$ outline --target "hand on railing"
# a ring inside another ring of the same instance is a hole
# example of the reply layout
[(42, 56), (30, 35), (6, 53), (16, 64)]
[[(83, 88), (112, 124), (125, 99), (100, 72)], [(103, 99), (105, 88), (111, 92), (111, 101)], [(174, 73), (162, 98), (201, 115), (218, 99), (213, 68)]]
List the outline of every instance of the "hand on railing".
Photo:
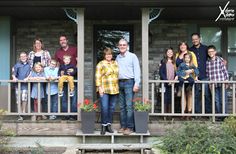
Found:
[(16, 82), (19, 80), (15, 77), (13, 77), (13, 81)]

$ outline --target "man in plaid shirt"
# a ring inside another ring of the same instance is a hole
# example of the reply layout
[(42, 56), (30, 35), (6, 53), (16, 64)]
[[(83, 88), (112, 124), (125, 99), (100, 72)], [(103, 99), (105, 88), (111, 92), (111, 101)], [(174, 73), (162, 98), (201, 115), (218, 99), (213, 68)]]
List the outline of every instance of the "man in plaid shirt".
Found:
[[(224, 63), (224, 61), (222, 57), (216, 56), (216, 47), (212, 45), (211, 45), (209, 46), (208, 47), (208, 52), (209, 58), (206, 63), (206, 71), (207, 77), (208, 77), (210, 81), (227, 81), (229, 77), (228, 76), (228, 72)], [(222, 113), (222, 88), (221, 84), (216, 84), (215, 87), (215, 99), (216, 109), (216, 113)], [(225, 93), (225, 109), (227, 107), (226, 92)], [(212, 86), (210, 86), (211, 92), (212, 90)], [(227, 111), (226, 109), (225, 111)]]

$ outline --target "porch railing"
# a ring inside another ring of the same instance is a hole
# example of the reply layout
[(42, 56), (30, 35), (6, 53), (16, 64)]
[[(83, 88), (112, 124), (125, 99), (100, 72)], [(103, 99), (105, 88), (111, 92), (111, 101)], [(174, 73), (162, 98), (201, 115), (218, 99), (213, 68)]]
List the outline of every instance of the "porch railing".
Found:
[[(15, 82), (11, 80), (0, 80), (0, 84), (3, 85), (7, 85), (7, 91), (8, 96), (6, 96), (8, 101), (7, 102), (7, 110), (6, 114), (9, 115), (76, 115), (79, 113), (75, 112), (71, 112), (71, 100), (69, 94), (69, 87), (68, 89), (67, 87), (68, 91), (63, 94), (67, 93), (67, 110), (66, 112), (62, 112), (61, 99), (58, 95), (58, 105), (57, 112), (51, 112), (51, 97), (50, 99), (51, 92), (52, 91), (48, 90), (48, 95), (46, 95), (46, 87), (47, 85), (49, 90), (50, 89), (52, 82), (44, 81), (45, 80), (39, 81), (27, 81), (19, 80)], [(27, 102), (27, 112), (24, 113), (20, 111), (22, 103), (21, 102), (21, 87), (22, 83), (27, 83), (27, 89), (28, 87), (27, 94), (28, 92), (27, 97), (28, 97)], [(32, 83), (37, 83), (38, 101), (38, 103), (37, 112), (32, 111), (33, 106), (32, 104), (31, 93)], [(46, 111), (42, 111), (42, 105), (40, 97), (41, 86), (39, 85), (44, 84), (44, 94), (45, 92), (44, 102), (47, 106)], [(16, 99), (15, 91), (15, 87), (17, 87), (18, 91), (18, 96)], [(77, 106), (77, 101), (76, 103), (76, 108)], [(77, 80), (74, 81), (77, 83)], [(59, 81), (55, 81), (56, 83)], [(66, 84), (68, 83), (63, 83)]]
[[(235, 90), (236, 86), (236, 81), (196, 81), (192, 89), (192, 108), (191, 113), (185, 113), (184, 102), (182, 98), (176, 96), (176, 88), (178, 81), (156, 80), (149, 80), (149, 99), (151, 100), (152, 106), (151, 110), (149, 115), (154, 116), (209, 116), (213, 117), (222, 116), (227, 116), (232, 115), (236, 116)], [(40, 88), (41, 88), (40, 84), (44, 83), (50, 90), (51, 82), (45, 81), (19, 81), (15, 82), (11, 80), (0, 80), (0, 85), (7, 85), (7, 92), (8, 96), (6, 96), (8, 101), (7, 104), (7, 115), (68, 115), (76, 115), (79, 113), (71, 111), (71, 99), (67, 99), (67, 111), (62, 113), (61, 99), (62, 98), (58, 97), (58, 112), (51, 112), (51, 107), (50, 92), (49, 90), (49, 95), (45, 95), (47, 98), (47, 111), (42, 112), (42, 106), (41, 101), (42, 100), (38, 99), (38, 111), (33, 113), (32, 109), (31, 96), (31, 91), (32, 83), (38, 83), (38, 96), (40, 96)], [(13, 87), (14, 85), (18, 87), (18, 98), (15, 99), (21, 102), (20, 98), (21, 94), (20, 88), (22, 83), (28, 83), (28, 95), (27, 112), (25, 113), (20, 112), (21, 103), (17, 103), (12, 99), (15, 98), (15, 91)], [(215, 108), (216, 110), (215, 99), (215, 88), (216, 84), (220, 84), (222, 89), (222, 93), (227, 95), (222, 95), (222, 112), (216, 113)], [(165, 112), (165, 106), (164, 97), (165, 93), (164, 89), (166, 83), (171, 85), (171, 93), (172, 97), (170, 102), (171, 110), (169, 113)], [(205, 84), (212, 85), (211, 96), (211, 113), (205, 113), (206, 108), (205, 103)], [(201, 109), (200, 113), (195, 113), (195, 88), (196, 84), (200, 84), (202, 89), (200, 95)], [(185, 86), (183, 86), (182, 91), (182, 97), (184, 97), (185, 91)], [(69, 98), (69, 87), (67, 93), (68, 93), (67, 98)], [(225, 98), (227, 98), (227, 103), (225, 102)]]
[[(183, 86), (182, 91), (182, 96), (177, 98), (176, 93), (176, 86), (178, 86), (178, 81), (160, 80), (149, 80), (149, 87), (150, 91), (149, 95), (152, 105), (152, 107), (150, 115), (157, 116), (210, 116), (214, 117), (221, 116), (227, 116), (232, 115), (236, 116), (235, 91), (235, 89), (236, 81), (196, 81), (193, 87), (192, 88), (192, 108), (191, 113), (185, 113), (184, 104), (184, 99), (181, 99), (184, 97), (185, 93), (185, 86)], [(171, 108), (170, 114), (164, 111), (166, 105), (164, 100), (165, 90), (165, 84), (169, 84), (171, 87), (171, 100), (170, 104)], [(216, 113), (215, 96), (216, 95), (215, 88), (216, 86), (220, 86), (222, 91), (222, 100), (220, 100), (222, 104), (222, 110), (220, 113)], [(196, 84), (200, 84), (201, 85), (200, 102), (201, 109), (200, 113), (196, 113), (195, 110), (195, 88)], [(207, 86), (211, 85), (211, 89), (209, 89), (209, 91), (211, 95), (211, 111), (212, 112), (208, 113), (205, 112), (206, 108), (205, 103), (206, 103), (205, 96), (205, 85)], [(177, 109), (175, 108), (179, 108), (179, 110)]]

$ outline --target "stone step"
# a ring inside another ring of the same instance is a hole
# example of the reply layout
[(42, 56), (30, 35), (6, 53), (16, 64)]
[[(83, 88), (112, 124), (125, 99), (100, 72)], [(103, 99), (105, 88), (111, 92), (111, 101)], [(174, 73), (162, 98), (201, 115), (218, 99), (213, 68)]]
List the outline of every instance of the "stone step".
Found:
[(112, 149), (117, 150), (132, 150), (147, 149), (151, 149), (151, 145), (146, 143), (138, 143), (134, 144), (79, 144), (78, 147), (79, 150), (108, 150)]
[[(92, 134), (85, 134), (79, 129), (78, 131), (77, 129), (76, 136), (101, 136), (100, 131), (94, 131), (94, 133)], [(105, 136), (126, 136), (121, 133), (118, 133), (117, 130), (114, 130), (114, 133), (108, 133), (107, 131), (105, 135), (101, 135), (104, 137)], [(130, 136), (150, 136), (150, 132), (148, 130), (147, 133), (136, 133), (134, 132), (129, 135)], [(126, 137), (128, 137), (127, 134)]]

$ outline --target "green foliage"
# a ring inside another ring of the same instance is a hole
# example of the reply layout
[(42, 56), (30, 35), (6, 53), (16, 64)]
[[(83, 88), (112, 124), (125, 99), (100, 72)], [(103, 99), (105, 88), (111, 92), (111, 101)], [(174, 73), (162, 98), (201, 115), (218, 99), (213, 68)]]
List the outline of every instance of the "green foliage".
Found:
[(85, 99), (83, 104), (78, 104), (78, 105), (82, 111), (88, 112), (97, 111), (98, 111), (98, 104), (97, 106), (98, 101), (92, 102), (88, 99)]
[(218, 128), (213, 126), (211, 127), (206, 124), (200, 124), (192, 122), (188, 122), (182, 126), (181, 127), (169, 130), (165, 136), (161, 139), (161, 143), (156, 144), (155, 147), (160, 149), (164, 152), (162, 153), (171, 154), (232, 154), (236, 153), (236, 137), (235, 137), (231, 134), (223, 130), (222, 127)]
[(137, 111), (149, 111), (151, 108), (151, 104), (149, 100), (145, 99), (144, 100), (141, 98), (136, 98), (133, 100), (134, 106), (134, 110)]
[(31, 153), (34, 154), (45, 154), (44, 147), (38, 142), (34, 143), (36, 144), (36, 148), (32, 148)]
[(236, 117), (231, 116), (229, 117), (228, 117), (224, 120), (223, 125), (223, 129), (227, 132), (235, 136), (236, 138)]
[(10, 137), (15, 135), (14, 134), (11, 130), (6, 130), (2, 128), (2, 121), (5, 114), (5, 111), (2, 109), (0, 109), (0, 153), (4, 153), (4, 152), (8, 151), (8, 150), (7, 146), (10, 140)]

